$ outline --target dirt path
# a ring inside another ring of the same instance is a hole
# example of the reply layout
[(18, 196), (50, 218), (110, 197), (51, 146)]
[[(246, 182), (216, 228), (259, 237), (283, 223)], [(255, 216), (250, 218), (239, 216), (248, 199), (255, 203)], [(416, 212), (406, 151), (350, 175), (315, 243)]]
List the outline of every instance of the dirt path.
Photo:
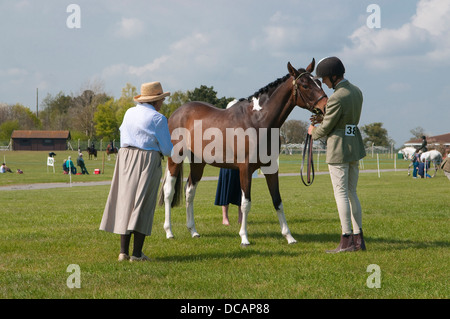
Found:
[[(70, 187), (89, 186), (95, 186), (110, 185), (112, 181), (99, 181), (95, 182), (85, 182), (63, 183), (40, 183), (32, 184), (18, 185), (0, 186), (0, 191), (28, 190), (41, 189), (66, 188)], [(385, 170), (380, 170), (380, 172), (405, 171), (408, 169), (383, 169)], [(286, 173), (284, 174), (279, 174), (279, 176), (300, 176), (299, 173)], [(203, 177), (202, 180), (216, 180), (219, 178), (216, 176), (211, 176), (207, 177)], [(360, 173), (376, 173), (378, 170), (361, 170)], [(324, 172), (316, 172), (315, 175), (321, 175), (328, 174), (328, 171)], [(257, 178), (262, 178), (265, 176), (259, 174)]]

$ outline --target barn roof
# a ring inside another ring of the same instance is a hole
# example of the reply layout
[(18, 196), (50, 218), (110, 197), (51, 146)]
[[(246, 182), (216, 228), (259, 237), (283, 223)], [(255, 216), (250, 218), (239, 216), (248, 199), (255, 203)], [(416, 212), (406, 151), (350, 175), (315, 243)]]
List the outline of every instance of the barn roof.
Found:
[[(440, 144), (444, 145), (446, 144), (450, 144), (450, 133), (449, 133), (441, 135), (427, 137), (427, 142), (433, 144)], [(422, 139), (421, 138), (419, 139), (412, 139), (406, 142), (405, 141), (405, 145), (410, 144), (420, 144), (422, 143)]]
[(31, 139), (36, 138), (57, 139), (70, 139), (70, 132), (68, 131), (50, 131), (28, 130), (16, 130), (12, 132), (11, 138), (24, 138)]

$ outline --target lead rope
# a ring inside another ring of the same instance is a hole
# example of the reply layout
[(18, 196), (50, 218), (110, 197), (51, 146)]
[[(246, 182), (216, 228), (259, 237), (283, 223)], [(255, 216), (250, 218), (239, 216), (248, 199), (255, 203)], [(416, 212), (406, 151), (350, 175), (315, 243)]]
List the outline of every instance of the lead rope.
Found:
[[(302, 181), (305, 186), (309, 186), (313, 184), (315, 174), (314, 171), (313, 156), (312, 152), (313, 146), (312, 148), (313, 140), (311, 134), (307, 134), (305, 141), (303, 152), (301, 168), (300, 173)], [(305, 156), (307, 152), (307, 181), (305, 182), (303, 175), (303, 171), (305, 160)], [(311, 175), (311, 171), (312, 173), (312, 178)]]

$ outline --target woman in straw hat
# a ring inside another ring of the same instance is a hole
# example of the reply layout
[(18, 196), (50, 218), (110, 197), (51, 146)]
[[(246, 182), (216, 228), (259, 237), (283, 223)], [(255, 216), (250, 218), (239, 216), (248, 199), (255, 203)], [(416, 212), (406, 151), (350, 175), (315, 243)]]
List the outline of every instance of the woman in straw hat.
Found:
[[(169, 157), (173, 147), (168, 127), (167, 118), (158, 112), (164, 100), (171, 93), (163, 92), (160, 82), (142, 83), (141, 94), (134, 98), (138, 105), (127, 110), (120, 128), (120, 148), (117, 158), (110, 191), (103, 214), (100, 229), (120, 235), (121, 248), (118, 260), (143, 261), (150, 259), (141, 252), (146, 237), (151, 235), (152, 226), (158, 189), (162, 174), (161, 161), (161, 154)], [(129, 256), (129, 248), (132, 233), (134, 234), (133, 253)]]

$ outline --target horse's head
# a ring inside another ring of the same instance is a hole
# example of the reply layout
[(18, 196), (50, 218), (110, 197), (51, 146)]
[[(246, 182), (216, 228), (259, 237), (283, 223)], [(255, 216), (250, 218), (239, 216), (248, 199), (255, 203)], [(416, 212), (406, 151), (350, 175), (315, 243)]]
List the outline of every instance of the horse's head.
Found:
[(288, 69), (290, 74), (293, 78), (293, 95), (297, 106), (308, 110), (316, 114), (325, 114), (326, 110), (325, 109), (327, 101), (327, 96), (323, 90), (320, 81), (314, 79), (312, 73), (315, 67), (315, 60), (313, 59), (309, 66), (305, 69), (296, 70), (288, 61)]

